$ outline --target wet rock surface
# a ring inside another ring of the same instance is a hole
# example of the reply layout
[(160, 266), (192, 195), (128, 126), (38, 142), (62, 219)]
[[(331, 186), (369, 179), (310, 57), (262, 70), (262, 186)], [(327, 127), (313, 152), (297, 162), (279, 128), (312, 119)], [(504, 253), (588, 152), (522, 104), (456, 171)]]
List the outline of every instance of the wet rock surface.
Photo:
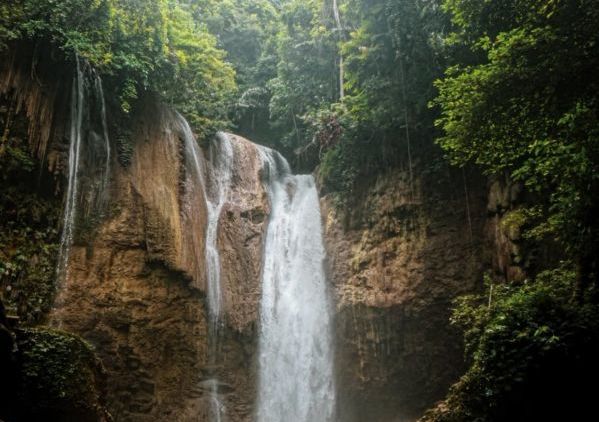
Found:
[[(205, 196), (202, 186), (192, 179), (182, 151), (182, 132), (175, 115), (162, 107), (149, 106), (133, 130), (134, 148), (129, 168), (117, 167), (111, 185), (112, 215), (101, 224), (93, 241), (88, 244), (77, 244), (72, 247), (67, 280), (60, 290), (51, 319), (54, 325), (81, 335), (96, 347), (107, 369), (109, 384), (109, 408), (117, 420), (132, 421), (169, 420), (188, 421), (206, 420), (208, 394), (202, 383), (213, 368), (207, 368), (208, 343), (204, 246), (206, 221)], [(268, 209), (259, 174), (260, 162), (252, 144), (241, 138), (235, 138), (235, 169), (229, 202), (224, 206), (219, 227), (219, 247), (222, 251), (224, 316), (225, 326), (219, 348), (222, 356), (216, 369), (222, 382), (228, 416), (233, 420), (245, 420), (250, 418), (254, 384), (252, 361), (255, 351), (254, 330), (258, 307), (262, 238)]]
[(461, 336), (449, 324), (451, 302), (456, 296), (476, 290), (481, 282), (484, 257), (481, 250), (486, 241), (485, 220), (486, 197), (484, 184), (464, 186), (461, 175), (450, 170), (434, 179), (417, 177), (411, 189), (407, 172), (395, 171), (379, 178), (362, 189), (350, 214), (340, 215), (331, 204), (331, 199), (326, 197), (322, 201), (330, 276), (337, 299), (336, 337), (337, 341), (337, 374), (340, 391), (339, 416), (342, 421), (408, 421), (414, 419), (437, 400), (443, 397), (451, 383), (462, 373), (463, 361)]

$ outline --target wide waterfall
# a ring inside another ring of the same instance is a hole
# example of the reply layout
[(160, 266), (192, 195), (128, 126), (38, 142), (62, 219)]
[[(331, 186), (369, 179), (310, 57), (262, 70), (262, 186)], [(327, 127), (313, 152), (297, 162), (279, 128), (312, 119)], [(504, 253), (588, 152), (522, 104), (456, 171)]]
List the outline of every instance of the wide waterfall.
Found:
[(266, 148), (260, 149), (269, 182), (269, 194), (271, 202), (271, 212), (265, 245), (260, 322), (257, 418), (258, 422), (326, 422), (334, 419), (335, 407), (335, 389), (333, 377), (332, 311), (327, 289), (324, 268), (325, 251), (323, 244), (320, 210), (318, 196), (313, 177), (306, 175), (291, 175), (288, 164), (278, 153)]

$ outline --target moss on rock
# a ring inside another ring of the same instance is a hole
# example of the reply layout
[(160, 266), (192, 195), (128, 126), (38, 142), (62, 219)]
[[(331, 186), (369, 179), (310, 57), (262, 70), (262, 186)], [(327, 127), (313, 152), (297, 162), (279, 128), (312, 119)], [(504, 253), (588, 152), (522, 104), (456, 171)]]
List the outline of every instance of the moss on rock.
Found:
[(2, 409), (2, 417), (8, 421), (15, 420), (38, 420), (96, 422), (112, 420), (104, 407), (106, 389), (104, 369), (90, 345), (75, 335), (48, 329), (17, 329), (16, 334), (18, 350), (14, 353), (12, 362), (2, 362), (3, 366), (7, 363), (13, 367), (12, 376), (14, 400), (10, 409)]

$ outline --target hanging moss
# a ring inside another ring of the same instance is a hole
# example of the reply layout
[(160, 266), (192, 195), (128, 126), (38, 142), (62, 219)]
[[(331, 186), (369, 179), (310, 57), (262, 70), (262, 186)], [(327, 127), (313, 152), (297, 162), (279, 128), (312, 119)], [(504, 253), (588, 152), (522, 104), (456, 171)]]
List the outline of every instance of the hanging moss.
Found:
[(5, 123), (6, 142), (0, 161), (0, 179), (2, 186), (2, 194), (0, 198), (0, 288), (8, 308), (17, 313), (24, 323), (35, 323), (40, 321), (50, 308), (54, 294), (54, 280), (59, 238), (58, 228), (60, 216), (60, 198), (49, 192), (54, 192), (47, 177), (41, 177), (39, 163), (29, 148), (28, 137), (27, 120), (23, 113), (13, 116), (8, 126), (8, 107), (1, 107), (8, 102), (8, 97), (0, 98), (0, 124)]

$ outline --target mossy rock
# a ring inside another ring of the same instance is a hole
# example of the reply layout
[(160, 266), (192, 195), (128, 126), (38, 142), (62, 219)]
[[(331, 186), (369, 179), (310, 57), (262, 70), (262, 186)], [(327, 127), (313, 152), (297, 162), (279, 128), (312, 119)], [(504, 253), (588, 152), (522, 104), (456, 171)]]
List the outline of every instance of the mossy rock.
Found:
[(75, 335), (48, 329), (21, 329), (16, 331), (18, 350), (15, 354), (16, 411), (11, 412), (16, 416), (16, 420), (39, 420), (66, 421), (107, 421), (112, 420), (104, 408), (106, 391), (105, 371), (90, 345)]

